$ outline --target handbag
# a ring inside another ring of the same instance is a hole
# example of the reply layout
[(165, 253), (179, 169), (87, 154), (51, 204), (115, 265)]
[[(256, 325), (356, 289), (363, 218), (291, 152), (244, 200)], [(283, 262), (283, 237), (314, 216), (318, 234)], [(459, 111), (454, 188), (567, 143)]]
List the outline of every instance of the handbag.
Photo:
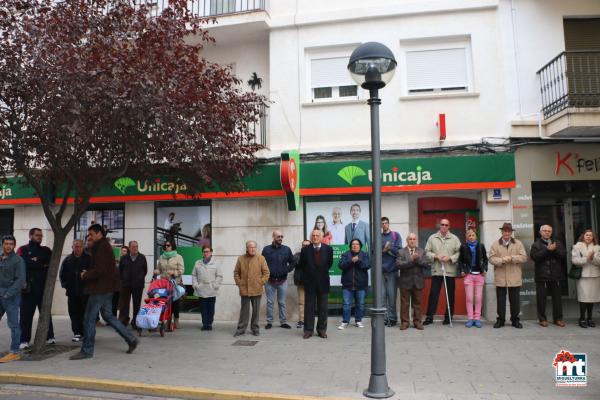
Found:
[(171, 281), (173, 285), (173, 301), (177, 301), (178, 300), (185, 295), (186, 291), (184, 287), (178, 284), (177, 284), (175, 280), (171, 280)]
[(568, 277), (572, 279), (577, 280), (581, 278), (582, 276), (582, 267), (574, 265), (572, 265), (571, 268), (568, 273)]

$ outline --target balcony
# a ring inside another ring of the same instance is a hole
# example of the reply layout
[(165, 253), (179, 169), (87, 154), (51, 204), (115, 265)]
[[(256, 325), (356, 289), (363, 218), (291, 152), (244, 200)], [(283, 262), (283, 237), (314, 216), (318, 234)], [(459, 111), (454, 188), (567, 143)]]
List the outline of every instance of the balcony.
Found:
[(546, 134), (553, 137), (580, 137), (585, 138), (600, 137), (600, 51), (564, 51), (537, 72), (540, 82), (542, 101), (542, 111)]
[[(213, 17), (260, 11), (266, 11), (267, 0), (187, 0), (188, 7), (194, 15), (201, 17)], [(136, 4), (145, 4), (151, 6), (153, 15), (158, 15), (169, 5), (169, 0), (136, 0)]]

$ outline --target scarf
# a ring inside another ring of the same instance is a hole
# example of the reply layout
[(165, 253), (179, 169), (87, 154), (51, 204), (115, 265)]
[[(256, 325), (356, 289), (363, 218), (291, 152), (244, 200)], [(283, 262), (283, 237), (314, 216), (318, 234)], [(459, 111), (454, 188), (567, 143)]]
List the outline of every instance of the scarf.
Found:
[(164, 251), (161, 255), (161, 257), (167, 259), (167, 260), (176, 256), (177, 255), (177, 251), (175, 250), (171, 250), (173, 251)]
[(477, 240), (473, 242), (467, 241), (466, 242), (466, 243), (470, 250), (471, 254), (471, 266), (475, 266), (476, 264), (476, 249), (478, 245), (478, 241)]
[(210, 261), (212, 257), (213, 256), (207, 258), (203, 258), (203, 262), (204, 264), (208, 264)]

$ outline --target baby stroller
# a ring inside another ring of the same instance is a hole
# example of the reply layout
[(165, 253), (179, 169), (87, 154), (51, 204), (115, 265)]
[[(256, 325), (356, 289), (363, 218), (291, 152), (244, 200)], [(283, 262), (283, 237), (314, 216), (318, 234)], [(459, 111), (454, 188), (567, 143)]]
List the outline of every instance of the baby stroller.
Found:
[(162, 338), (164, 336), (165, 330), (171, 333), (172, 329), (171, 323), (173, 294), (173, 283), (168, 279), (159, 277), (151, 282), (148, 291), (148, 296), (144, 301), (145, 303), (140, 310), (136, 319), (136, 324), (139, 336), (142, 336), (143, 329), (147, 329), (152, 332), (158, 329)]

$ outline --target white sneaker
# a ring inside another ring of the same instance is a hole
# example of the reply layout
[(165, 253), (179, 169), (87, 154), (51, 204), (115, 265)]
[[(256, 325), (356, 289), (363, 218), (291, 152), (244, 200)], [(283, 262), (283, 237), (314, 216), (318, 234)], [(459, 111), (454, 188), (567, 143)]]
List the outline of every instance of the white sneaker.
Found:
[(20, 350), (24, 350), (29, 348), (30, 346), (31, 345), (27, 342), (22, 342), (21, 344), (20, 342), (19, 348)]
[(74, 335), (74, 336), (71, 340), (74, 342), (79, 342), (81, 339), (81, 335)]
[(357, 321), (359, 322), (356, 322), (356, 326), (359, 328), (364, 328), (364, 324), (360, 321)]
[(51, 338), (46, 340), (46, 344), (56, 344), (56, 340), (55, 338)]
[(343, 330), (347, 328), (348, 327), (348, 323), (343, 322), (338, 326), (338, 330)]

